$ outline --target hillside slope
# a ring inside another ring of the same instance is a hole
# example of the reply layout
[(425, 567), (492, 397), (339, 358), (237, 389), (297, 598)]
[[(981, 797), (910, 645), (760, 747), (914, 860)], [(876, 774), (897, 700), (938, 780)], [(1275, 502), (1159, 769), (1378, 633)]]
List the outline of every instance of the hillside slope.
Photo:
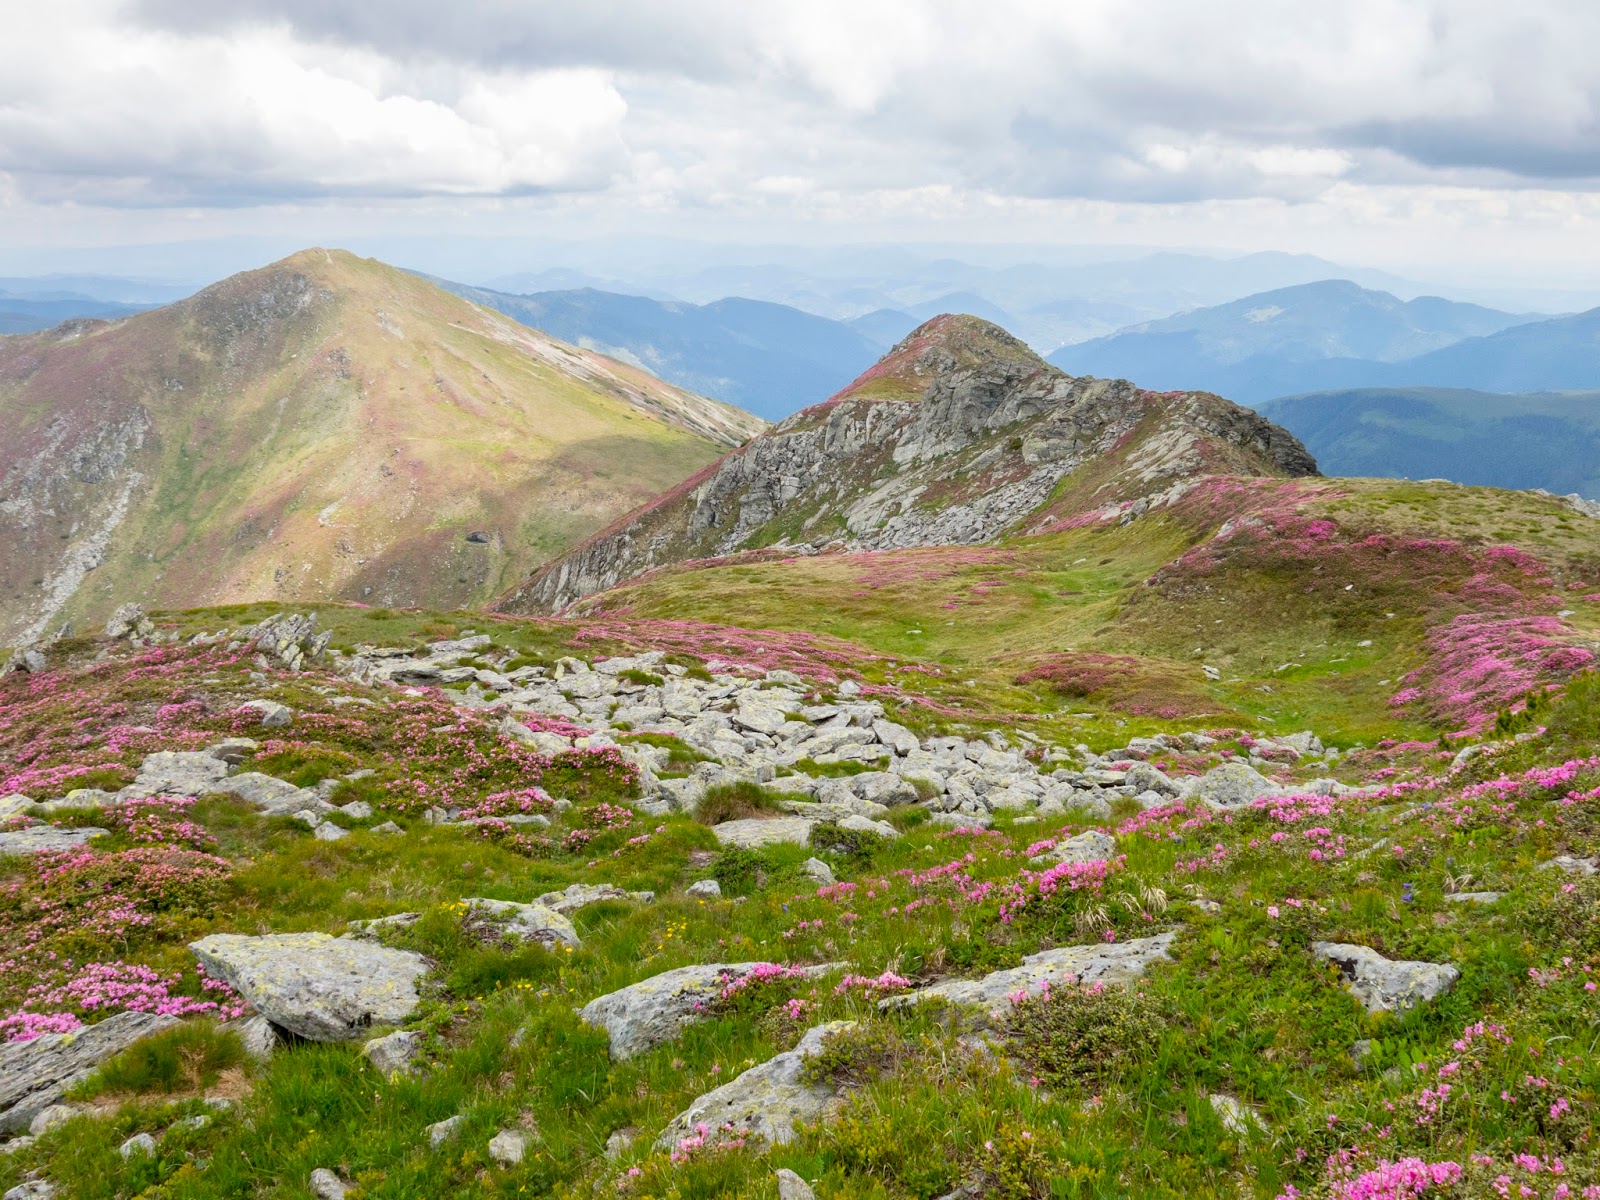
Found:
[(0, 644), (20, 642), (69, 622), (92, 620), (127, 599), (186, 605), (247, 599), (340, 598), (387, 604), (454, 606), (487, 599), (545, 559), (689, 475), (763, 426), (747, 413), (679, 390), (633, 368), (564, 344), (468, 304), (404, 272), (342, 252), (313, 250), (222, 282), (180, 303), (117, 323), (77, 322), (44, 333), (0, 339), (0, 538)]
[(1170, 503), (1198, 474), (1315, 475), (1315, 463), (1295, 438), (1251, 412), (1212, 395), (1189, 393), (1156, 395), (1123, 381), (1075, 380), (1047, 364), (1007, 332), (972, 316), (942, 316), (924, 324), (842, 393), (790, 418), (677, 489), (545, 567), (502, 602), (509, 611), (553, 610), (661, 565), (767, 547), (809, 552), (829, 546), (864, 550), (984, 542), (1004, 533), (1117, 509)]

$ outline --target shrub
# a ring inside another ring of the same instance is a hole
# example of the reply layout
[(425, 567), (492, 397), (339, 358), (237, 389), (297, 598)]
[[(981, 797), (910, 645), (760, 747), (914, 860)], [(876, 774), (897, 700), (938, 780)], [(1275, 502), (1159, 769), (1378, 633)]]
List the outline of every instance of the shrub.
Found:
[(886, 839), (877, 833), (863, 830), (846, 829), (834, 822), (818, 822), (811, 828), (810, 843), (813, 849), (836, 856), (852, 866), (858, 867), (870, 861), (884, 846)]
[(763, 884), (769, 867), (767, 860), (759, 851), (742, 847), (730, 847), (722, 852), (711, 867), (710, 874), (718, 883), (724, 892), (736, 895), (746, 895)]
[(714, 825), (731, 820), (776, 814), (781, 812), (777, 796), (758, 785), (748, 781), (738, 781), (733, 783), (717, 785), (707, 789), (696, 808), (695, 819), (702, 824)]
[(805, 1081), (813, 1084), (828, 1083), (837, 1086), (857, 1087), (893, 1070), (901, 1064), (910, 1053), (911, 1047), (894, 1026), (886, 1022), (868, 1020), (834, 1033), (826, 1038), (820, 1051), (807, 1059), (803, 1071)]
[(1141, 992), (1118, 986), (1106, 987), (1098, 983), (1084, 987), (1070, 985), (1051, 988), (1031, 998), (1018, 1000), (1002, 1020), (1002, 1030), (1011, 1040), (1015, 1053), (1041, 1078), (1059, 1085), (1072, 1085), (1109, 1078), (1154, 1046), (1167, 1022), (1161, 1007)]

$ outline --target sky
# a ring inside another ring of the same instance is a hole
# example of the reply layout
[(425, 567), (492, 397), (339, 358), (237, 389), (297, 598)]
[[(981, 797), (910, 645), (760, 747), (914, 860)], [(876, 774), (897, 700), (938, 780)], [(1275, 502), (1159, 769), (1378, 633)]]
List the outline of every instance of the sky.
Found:
[(299, 244), (337, 244), (352, 237), (601, 239), (624, 234), (741, 242), (824, 243), (945, 241), (1275, 249), (1451, 279), (1592, 280), (1600, 261), (1600, 5), (1590, 0), (1038, 0), (196, 0), (10, 0), (0, 47), (0, 263), (50, 269), (75, 248), (249, 236)]

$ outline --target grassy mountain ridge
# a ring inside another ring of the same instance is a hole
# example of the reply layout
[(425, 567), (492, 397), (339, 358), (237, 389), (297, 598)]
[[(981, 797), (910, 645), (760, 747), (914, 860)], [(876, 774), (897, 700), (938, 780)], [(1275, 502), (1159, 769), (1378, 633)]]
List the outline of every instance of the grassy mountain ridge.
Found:
[(84, 325), (0, 340), (0, 408), (10, 431), (0, 448), (0, 500), (11, 518), (0, 531), (0, 642), (26, 639), (58, 624), (94, 618), (129, 598), (176, 601), (338, 596), (387, 603), (463, 603), (486, 597), (625, 509), (666, 488), (762, 426), (745, 412), (681, 391), (631, 367), (564, 344), (459, 300), (404, 272), (339, 251), (314, 250), (209, 287), (189, 300), (116, 323)]

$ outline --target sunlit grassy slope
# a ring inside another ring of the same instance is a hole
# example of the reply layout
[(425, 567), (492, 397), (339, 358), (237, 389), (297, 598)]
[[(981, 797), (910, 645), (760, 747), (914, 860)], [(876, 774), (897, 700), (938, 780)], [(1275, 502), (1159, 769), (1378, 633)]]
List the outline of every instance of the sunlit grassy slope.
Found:
[(313, 250), (211, 287), (187, 302), (67, 338), (55, 333), (0, 341), (1, 477), (11, 474), (9, 499), (19, 505), (0, 537), (0, 645), (49, 614), (49, 625), (93, 617), (125, 599), (187, 604), (254, 598), (338, 598), (448, 606), (483, 601), (548, 557), (689, 475), (762, 426), (746, 413), (681, 391), (630, 367), (561, 343), (462, 301), (407, 273), (342, 252)]

